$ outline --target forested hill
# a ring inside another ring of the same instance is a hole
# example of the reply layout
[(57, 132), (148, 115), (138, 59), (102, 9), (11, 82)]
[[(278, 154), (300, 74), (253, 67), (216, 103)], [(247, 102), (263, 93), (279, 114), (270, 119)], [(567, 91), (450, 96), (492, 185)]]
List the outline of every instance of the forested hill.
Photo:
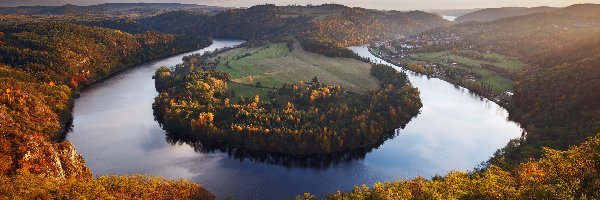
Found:
[(466, 22), (473, 21), (486, 22), (491, 21), (502, 18), (520, 16), (536, 13), (554, 11), (560, 8), (546, 7), (534, 7), (530, 8), (524, 7), (503, 7), (501, 8), (489, 8), (475, 11), (461, 16), (454, 20), (457, 22)]
[(192, 198), (197, 195), (211, 197), (210, 193), (194, 184), (187, 182), (173, 182), (145, 177), (106, 177), (94, 180), (82, 157), (68, 141), (61, 141), (62, 133), (68, 126), (71, 116), (72, 100), (80, 88), (138, 63), (175, 54), (202, 48), (211, 44), (209, 38), (199, 37), (194, 38), (158, 33), (130, 34), (118, 30), (61, 23), (43, 22), (45, 23), (1, 23), (0, 28), (0, 131), (0, 188), (1, 198), (22, 198), (26, 199), (61, 198), (71, 199), (85, 197), (104, 196), (101, 198), (136, 198), (141, 199), (159, 197), (168, 191), (173, 195), (183, 198)]
[(65, 15), (74, 16), (80, 19), (104, 17), (125, 17), (152, 16), (167, 12), (183, 10), (204, 13), (218, 12), (227, 9), (222, 7), (210, 6), (191, 4), (169, 3), (106, 3), (97, 5), (83, 6), (68, 4), (61, 6), (30, 6), (8, 7), (0, 7), (0, 14), (18, 14), (27, 15), (50, 16), (58, 16)]
[(523, 160), (529, 157), (539, 155), (543, 146), (564, 149), (571, 145), (578, 144), (589, 136), (600, 131), (600, 62), (600, 5), (586, 4), (578, 4), (551, 12), (533, 14), (525, 16), (502, 19), (487, 23), (469, 23), (431, 31), (423, 34), (429, 36), (451, 33), (460, 37), (459, 42), (435, 48), (462, 48), (496, 52), (517, 57), (525, 61), (530, 65), (521, 73), (516, 82), (513, 106), (510, 110), (511, 116), (521, 123), (527, 129), (527, 136), (521, 141), (513, 141), (496, 160), (498, 162)]
[(81, 84), (88, 84), (131, 65), (177, 53), (194, 50), (210, 44), (210, 39), (203, 37), (190, 37), (149, 32), (142, 34), (131, 34), (121, 31), (112, 29), (92, 27), (63, 23), (12, 23), (0, 25), (0, 32), (3, 36), (0, 40), (3, 44), (0, 48), (0, 63), (7, 65), (32, 75), (37, 81), (50, 82), (57, 84), (66, 84), (75, 89)]
[(158, 31), (170, 33), (207, 35), (216, 38), (228, 38), (274, 40), (298, 36), (304, 36), (318, 38), (322, 40), (333, 41), (343, 46), (368, 43), (374, 40), (392, 39), (424, 31), (431, 28), (443, 26), (450, 23), (436, 15), (418, 11), (405, 12), (393, 11), (380, 11), (361, 8), (352, 8), (341, 5), (331, 4), (316, 6), (289, 6), (259, 5), (244, 9), (229, 9), (212, 16), (189, 12), (179, 11), (131, 21), (116, 20), (112, 21), (98, 21), (89, 23), (93, 25), (115, 28), (136, 33), (147, 31)]

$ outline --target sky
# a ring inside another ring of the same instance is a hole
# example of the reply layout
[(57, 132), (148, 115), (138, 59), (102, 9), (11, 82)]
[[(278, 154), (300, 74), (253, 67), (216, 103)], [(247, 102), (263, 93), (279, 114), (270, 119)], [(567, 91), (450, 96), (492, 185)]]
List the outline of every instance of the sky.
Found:
[(66, 4), (85, 5), (90, 5), (111, 2), (121, 2), (136, 3), (140, 2), (153, 3), (186, 3), (233, 7), (248, 7), (254, 5), (267, 3), (281, 5), (297, 4), (301, 5), (312, 4), (336, 3), (354, 7), (361, 7), (375, 9), (389, 10), (444, 9), (477, 8), (505, 7), (510, 6), (528, 7), (539, 6), (545, 6), (562, 7), (579, 3), (600, 3), (600, 0), (0, 0), (0, 6), (14, 6), (37, 5), (62, 5)]

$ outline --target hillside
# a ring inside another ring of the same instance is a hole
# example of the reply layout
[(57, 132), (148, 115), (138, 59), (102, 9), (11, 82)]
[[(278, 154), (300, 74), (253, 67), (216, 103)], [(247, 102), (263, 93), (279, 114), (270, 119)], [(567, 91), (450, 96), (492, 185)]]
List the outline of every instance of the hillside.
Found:
[(1, 193), (4, 198), (71, 198), (92, 197), (91, 193), (78, 193), (82, 191), (95, 190), (107, 198), (116, 196), (136, 198), (141, 198), (139, 193), (135, 192), (137, 184), (152, 183), (157, 184), (155, 188), (145, 188), (150, 196), (159, 198), (163, 194), (158, 190), (171, 190), (172, 195), (191, 198), (197, 195), (208, 199), (211, 195), (197, 185), (186, 182), (172, 183), (159, 179), (149, 179), (137, 177), (108, 177), (96, 180), (92, 176), (83, 159), (70, 142), (64, 140), (64, 135), (70, 126), (73, 99), (81, 89), (115, 73), (143, 62), (204, 47), (211, 44), (210, 39), (201, 37), (193, 38), (157, 33), (149, 33), (134, 35), (111, 29), (92, 27), (62, 23), (5, 23), (0, 25), (0, 131), (0, 179), (2, 186)]
[(491, 21), (502, 18), (520, 16), (536, 13), (553, 11), (558, 10), (558, 8), (548, 7), (533, 7), (529, 8), (525, 7), (504, 7), (500, 8), (491, 8), (483, 9), (472, 12), (459, 16), (455, 21), (460, 23), (472, 21), (485, 22)]
[(0, 62), (26, 72), (35, 77), (37, 81), (49, 82), (68, 85), (73, 88), (89, 84), (124, 68), (144, 61), (163, 57), (178, 52), (194, 50), (211, 43), (206, 37), (191, 37), (157, 33), (131, 34), (117, 30), (76, 25), (65, 23), (54, 23), (42, 22), (40, 23), (9, 23), (0, 25), (0, 30), (3, 34), (2, 42), (4, 45), (0, 46)]
[[(512, 141), (505, 149), (500, 150), (491, 162), (502, 166), (513, 165), (528, 158), (540, 156), (542, 147), (549, 147), (563, 150), (579, 143), (600, 130), (600, 105), (597, 100), (600, 96), (598, 85), (600, 78), (600, 57), (600, 5), (590, 4), (577, 4), (551, 12), (537, 13), (526, 16), (507, 18), (485, 23), (470, 23), (432, 30), (418, 36), (422, 38), (443, 39), (439, 42), (425, 43), (421, 51), (438, 51), (451, 49), (498, 53), (514, 57), (529, 64), (516, 76), (512, 101), (509, 106), (510, 117), (521, 123), (528, 133), (521, 139)], [(452, 38), (447, 40), (442, 38)]]

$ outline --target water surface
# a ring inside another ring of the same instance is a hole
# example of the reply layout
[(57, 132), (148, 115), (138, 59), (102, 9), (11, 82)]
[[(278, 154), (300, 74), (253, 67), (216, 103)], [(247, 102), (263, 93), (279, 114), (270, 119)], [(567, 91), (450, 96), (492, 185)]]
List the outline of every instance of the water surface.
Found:
[[(306, 166), (271, 164), (241, 157), (234, 158), (223, 152), (197, 152), (188, 144), (172, 144), (167, 142), (165, 133), (154, 119), (151, 106), (156, 93), (152, 76), (159, 66), (172, 66), (181, 62), (183, 56), (238, 44), (242, 41), (217, 40), (209, 48), (145, 64), (124, 72), (84, 91), (75, 102), (73, 131), (66, 136), (83, 156), (94, 175), (121, 174), (137, 173), (175, 178), (186, 178), (201, 184), (217, 195), (220, 200), (232, 195), (244, 199), (279, 199), (307, 192), (323, 196), (339, 189), (348, 191), (358, 184), (371, 185), (376, 182), (393, 180), (418, 176), (430, 177), (436, 174), (442, 174), (454, 169), (469, 170), (488, 158), (511, 139), (519, 136), (521, 131), (518, 125), (507, 120), (507, 112), (496, 104), (439, 79), (429, 79), (423, 76), (409, 75), (411, 82), (420, 90), (423, 104), (422, 113), (415, 118), (393, 139), (387, 141), (378, 148), (352, 158), (317, 168)], [(355, 52), (380, 62), (363, 47), (352, 47)]]
[(456, 21), (454, 20), (459, 17), (454, 16), (442, 16), (443, 19), (451, 21)]

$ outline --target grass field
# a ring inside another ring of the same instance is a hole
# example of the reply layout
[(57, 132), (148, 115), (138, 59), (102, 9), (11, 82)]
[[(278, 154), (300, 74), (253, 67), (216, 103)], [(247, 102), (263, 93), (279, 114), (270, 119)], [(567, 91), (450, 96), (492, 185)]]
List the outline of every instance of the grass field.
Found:
[[(249, 85), (237, 83), (235, 82), (229, 82), (228, 84), (228, 88), (235, 92), (235, 96), (238, 97), (252, 97), (258, 94), (261, 99), (266, 99), (268, 98), (268, 94), (271, 90), (272, 91), (276, 89), (266, 88), (261, 88)], [(231, 100), (235, 103), (237, 102), (241, 99), (240, 98), (236, 98)]]
[(484, 77), (481, 81), (482, 81), (491, 85), (494, 92), (499, 93), (511, 90), (513, 86), (514, 82), (512, 80), (499, 76), (486, 76), (488, 77)]
[[(441, 52), (419, 53), (411, 54), (411, 58), (415, 60), (439, 64), (441, 66), (450, 66), (454, 62), (461, 64), (459, 66), (466, 68), (482, 77), (480, 81), (490, 84), (495, 92), (502, 92), (510, 90), (514, 82), (506, 77), (501, 76), (490, 70), (480, 67), (483, 64), (491, 65), (500, 68), (506, 69), (510, 71), (521, 71), (525, 64), (518, 60), (498, 54), (492, 53), (481, 53), (472, 51), (468, 51), (469, 53), (473, 53), (484, 58), (485, 59), (476, 59), (455, 54), (450, 51), (439, 51)], [(489, 60), (497, 60), (494, 62)]]
[(297, 83), (301, 80), (309, 83), (316, 75), (320, 82), (333, 85), (339, 85), (350, 91), (361, 92), (379, 88), (379, 81), (374, 77), (369, 74), (370, 64), (353, 59), (347, 58), (332, 58), (317, 54), (303, 51), (299, 45), (295, 45), (294, 50), (291, 52), (285, 43), (273, 43), (265, 46), (252, 48), (242, 48), (234, 49), (218, 55), (221, 59), (216, 69), (228, 72), (232, 75), (232, 81), (241, 85), (231, 84), (230, 85), (237, 95), (252, 95), (256, 92), (266, 94), (263, 89), (250, 86), (248, 85), (255, 85), (258, 81), (263, 87), (272, 88), (278, 88), (285, 83)]
[(478, 67), (483, 64), (492, 65), (499, 68), (502, 68), (513, 71), (520, 71), (525, 64), (519, 60), (498, 54), (494, 53), (483, 53), (472, 51), (464, 51), (466, 52), (473, 53), (488, 59), (494, 59), (498, 62), (494, 62), (485, 60), (480, 60), (459, 55), (451, 53), (450, 51), (439, 51), (441, 52), (422, 53), (418, 53), (411, 55), (411, 57), (419, 60), (423, 60), (432, 61), (438, 63), (443, 62), (447, 60), (452, 60), (455, 62), (464, 64), (470, 66), (474, 67)]

